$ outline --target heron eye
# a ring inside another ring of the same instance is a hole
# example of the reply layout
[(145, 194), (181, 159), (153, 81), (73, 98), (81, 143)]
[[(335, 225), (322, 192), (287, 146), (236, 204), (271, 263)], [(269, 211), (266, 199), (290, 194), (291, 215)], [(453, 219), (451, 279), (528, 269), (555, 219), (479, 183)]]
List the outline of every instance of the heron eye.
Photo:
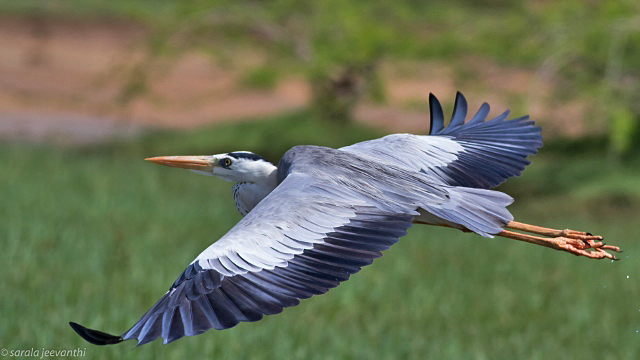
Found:
[(224, 166), (228, 167), (228, 165), (229, 167), (232, 163), (231, 159), (227, 158), (225, 158), (224, 161)]

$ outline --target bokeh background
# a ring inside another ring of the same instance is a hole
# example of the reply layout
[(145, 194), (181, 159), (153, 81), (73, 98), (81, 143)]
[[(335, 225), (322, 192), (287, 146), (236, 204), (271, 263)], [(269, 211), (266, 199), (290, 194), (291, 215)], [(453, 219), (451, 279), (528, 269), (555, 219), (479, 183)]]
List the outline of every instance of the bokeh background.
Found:
[[(639, 359), (640, 355), (640, 247), (636, 229), (640, 222), (640, 4), (636, 1), (424, 1), (406, 0), (231, 1), (107, 0), (0, 0), (0, 347), (8, 349), (86, 349), (86, 357), (99, 359), (218, 358), (236, 359), (507, 358)], [(138, 320), (200, 251), (238, 222), (229, 183), (143, 162), (144, 157), (251, 150), (276, 163), (287, 148), (301, 143), (337, 147), (395, 132), (428, 132), (428, 92), (436, 94), (450, 113), (457, 89), (466, 95), (472, 111), (487, 100), (495, 116), (509, 107), (514, 115), (529, 114), (543, 127), (545, 145), (522, 176), (499, 187), (517, 199), (510, 209), (518, 220), (550, 227), (588, 230), (625, 249), (620, 262), (594, 261), (505, 239), (486, 239), (452, 230), (417, 227), (375, 263), (338, 288), (261, 321), (178, 341), (164, 347), (158, 341), (132, 350), (131, 342), (107, 348), (89, 345), (71, 331), (68, 320), (118, 334)]]

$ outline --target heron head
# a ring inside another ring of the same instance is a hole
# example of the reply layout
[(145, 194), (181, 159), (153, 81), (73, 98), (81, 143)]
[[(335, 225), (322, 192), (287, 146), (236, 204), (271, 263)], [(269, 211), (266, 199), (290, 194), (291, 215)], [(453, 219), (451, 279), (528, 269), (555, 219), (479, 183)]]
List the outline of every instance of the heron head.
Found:
[(152, 162), (172, 167), (187, 169), (197, 173), (209, 176), (215, 176), (227, 181), (234, 182), (249, 182), (253, 183), (258, 182), (269, 177), (278, 168), (260, 156), (248, 151), (238, 151), (223, 154), (200, 156), (164, 156), (144, 159)]

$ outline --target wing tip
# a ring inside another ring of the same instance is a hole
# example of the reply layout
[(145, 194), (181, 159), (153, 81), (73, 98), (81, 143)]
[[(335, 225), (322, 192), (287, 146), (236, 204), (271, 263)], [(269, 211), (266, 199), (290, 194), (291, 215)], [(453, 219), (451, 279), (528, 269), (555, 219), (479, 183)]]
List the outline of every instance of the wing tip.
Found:
[(444, 128), (444, 116), (441, 104), (437, 98), (433, 93), (429, 93), (429, 104), (431, 121), (430, 125), (429, 134), (436, 134)]
[(85, 340), (92, 344), (101, 346), (106, 345), (116, 344), (122, 342), (123, 338), (120, 336), (116, 336), (99, 331), (87, 328), (74, 322), (69, 322), (69, 324), (75, 332)]

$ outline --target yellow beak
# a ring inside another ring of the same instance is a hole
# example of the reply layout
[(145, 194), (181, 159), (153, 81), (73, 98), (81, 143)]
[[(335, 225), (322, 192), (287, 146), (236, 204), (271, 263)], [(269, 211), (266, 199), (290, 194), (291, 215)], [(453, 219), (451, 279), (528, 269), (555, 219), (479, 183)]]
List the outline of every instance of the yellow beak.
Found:
[(217, 166), (217, 164), (212, 156), (161, 156), (159, 157), (147, 158), (146, 161), (148, 161), (167, 166), (186, 169), (194, 170), (207, 171), (212, 171), (213, 167)]

